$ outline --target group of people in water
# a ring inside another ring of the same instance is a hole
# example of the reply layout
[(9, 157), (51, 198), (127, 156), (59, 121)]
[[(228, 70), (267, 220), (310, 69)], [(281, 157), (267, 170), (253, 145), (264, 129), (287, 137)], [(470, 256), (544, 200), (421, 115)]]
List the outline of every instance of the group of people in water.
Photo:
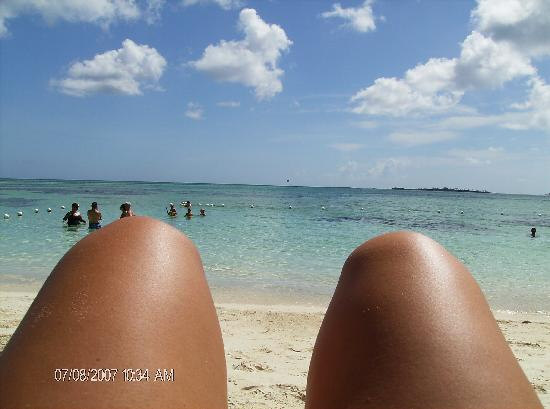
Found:
[[(82, 216), (79, 210), (79, 204), (75, 202), (71, 206), (71, 210), (65, 214), (62, 221), (66, 221), (68, 226), (78, 226), (82, 224), (86, 224), (86, 220)], [(101, 228), (102, 215), (99, 210), (97, 202), (91, 202), (91, 208), (87, 211), (88, 223), (89, 229), (97, 229)], [(124, 202), (120, 207), (121, 214), (120, 218), (135, 216), (131, 208), (131, 202)], [(182, 201), (181, 206), (188, 208), (185, 217), (190, 218), (193, 216), (192, 209), (192, 205), (190, 201)], [(176, 217), (178, 213), (173, 203), (169, 203), (170, 208), (165, 208), (169, 217)], [(200, 216), (206, 216), (205, 209), (201, 208), (200, 211)]]
[[(187, 208), (187, 210), (185, 216), (187, 218), (191, 218), (193, 215), (192, 210), (192, 206), (191, 202), (188, 200), (187, 201), (183, 201), (179, 204), (186, 208)], [(173, 203), (169, 203), (169, 210), (167, 207), (166, 209), (168, 216), (172, 217), (176, 217), (178, 214), (177, 209), (176, 209), (174, 204)], [(199, 216), (204, 216), (206, 215), (205, 210), (206, 209), (202, 208), (201, 207)]]

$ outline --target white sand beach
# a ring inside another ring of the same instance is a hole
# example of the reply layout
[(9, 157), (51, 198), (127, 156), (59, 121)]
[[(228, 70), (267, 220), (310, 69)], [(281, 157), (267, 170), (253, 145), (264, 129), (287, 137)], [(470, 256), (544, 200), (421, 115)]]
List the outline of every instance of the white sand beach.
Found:
[[(308, 367), (316, 336), (324, 315), (324, 307), (292, 305), (253, 305), (218, 303), (216, 305), (224, 340), (226, 356), (228, 381), (228, 408), (256, 409), (261, 408), (303, 408)], [(496, 311), (495, 316), (510, 346), (545, 407), (550, 407), (550, 316), (542, 314), (521, 314)], [(0, 349), (3, 349), (35, 297), (37, 292), (25, 291), (0, 291)]]

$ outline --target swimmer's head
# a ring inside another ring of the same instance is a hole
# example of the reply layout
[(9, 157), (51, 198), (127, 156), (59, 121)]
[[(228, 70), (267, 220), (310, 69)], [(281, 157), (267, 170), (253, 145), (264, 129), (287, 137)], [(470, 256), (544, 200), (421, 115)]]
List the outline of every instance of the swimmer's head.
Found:
[(98, 207), (98, 203), (96, 202), (92, 202), (91, 207), (93, 209), (97, 209)]
[(72, 206), (72, 210), (78, 210), (79, 206), (79, 204), (75, 202), (73, 204), (72, 202), (71, 208)]
[(204, 215), (203, 216), (205, 215), (205, 210), (206, 209), (202, 208), (200, 210), (200, 215)]

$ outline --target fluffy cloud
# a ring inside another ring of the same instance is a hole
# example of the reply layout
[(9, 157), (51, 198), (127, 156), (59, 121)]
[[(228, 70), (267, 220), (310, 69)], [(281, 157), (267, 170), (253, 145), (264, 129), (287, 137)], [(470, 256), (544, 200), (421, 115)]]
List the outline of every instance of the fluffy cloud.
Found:
[(531, 87), (528, 100), (522, 104), (516, 104), (512, 107), (514, 108), (527, 111), (525, 121), (522, 121), (523, 124), (527, 123), (528, 127), (536, 128), (550, 131), (550, 85), (540, 78), (539, 77), (535, 77), (530, 80)]
[(288, 50), (292, 43), (288, 38), (284, 30), (280, 26), (273, 24), (269, 25), (260, 18), (254, 9), (244, 9), (240, 12), (239, 21), (239, 26), (245, 35), (245, 39), (238, 41), (227, 41), (223, 40), (217, 45), (209, 45), (204, 51), (202, 57), (198, 60), (190, 63), (195, 69), (208, 73), (219, 81), (239, 83), (254, 88), (256, 96), (259, 100), (270, 98), (282, 91), (282, 84), (280, 78), (285, 72), (277, 66), (278, 59), (284, 51)]
[(130, 95), (141, 95), (143, 87), (155, 87), (163, 72), (166, 65), (165, 59), (153, 48), (146, 45), (139, 45), (129, 39), (125, 39), (122, 44), (122, 48), (96, 55), (93, 59), (75, 63), (70, 66), (66, 78), (59, 80), (52, 80), (51, 84), (65, 94), (76, 96), (84, 96), (100, 92)]
[(215, 4), (226, 10), (234, 8), (238, 8), (243, 5), (243, 1), (239, 0), (183, 0), (182, 2), (183, 6), (190, 6), (198, 4), (206, 4), (210, 3)]
[(345, 26), (360, 32), (375, 31), (376, 26), (371, 5), (372, 5), (372, 0), (366, 0), (360, 7), (354, 8), (344, 8), (338, 3), (334, 4), (331, 11), (324, 12), (320, 15), (324, 18), (340, 18), (346, 20)]
[(478, 30), (487, 34), (496, 41), (508, 42), (530, 56), (550, 55), (550, 2), (546, 0), (478, 0), (478, 5), (472, 12), (472, 18)]
[(6, 20), (15, 18), (21, 14), (38, 14), (47, 22), (51, 24), (58, 20), (63, 20), (71, 22), (84, 22), (97, 24), (103, 27), (107, 27), (114, 21), (118, 19), (129, 20), (140, 18), (140, 11), (134, 0), (52, 0), (48, 1), (40, 0), (3, 0), (0, 3), (0, 37), (5, 35), (9, 32), (6, 25)]
[(203, 110), (198, 104), (191, 102), (189, 104), (188, 102), (186, 113), (185, 111), (185, 116), (191, 119), (198, 120), (202, 120), (204, 111)]
[(407, 71), (403, 78), (379, 78), (370, 86), (356, 93), (351, 100), (355, 105), (352, 112), (371, 115), (403, 116), (416, 113), (431, 114), (449, 110), (457, 105), (467, 90), (486, 88), (495, 88), (518, 77), (535, 75), (536, 71), (528, 59), (507, 43), (498, 43), (477, 32), (472, 32), (462, 43), (460, 57), (451, 59), (434, 58)]
[[(550, 36), (550, 2), (543, 0), (479, 0), (478, 7), (471, 13), (477, 29), (468, 35), (461, 45), (461, 54), (455, 58), (432, 58), (426, 62), (408, 70), (402, 78), (377, 78), (372, 85), (357, 92), (351, 99), (353, 112), (361, 114), (400, 117), (411, 115), (430, 115), (448, 112), (453, 109), (457, 109), (465, 93), (485, 88), (492, 89), (500, 87), (508, 82), (522, 77), (533, 78), (537, 72), (531, 61), (531, 56), (550, 52), (550, 44), (547, 40)], [(538, 117), (531, 122), (540, 127), (546, 123), (545, 111), (540, 111)], [(533, 85), (534, 92), (533, 98), (545, 98), (535, 96), (543, 87)], [(502, 126), (513, 127), (512, 123), (502, 123)], [(532, 110), (536, 109), (535, 104), (531, 104)]]
[(473, 89), (486, 87), (495, 88), (517, 77), (534, 75), (536, 71), (530, 63), (529, 59), (507, 43), (503, 42), (496, 42), (490, 38), (485, 37), (481, 34), (474, 31), (465, 39), (462, 45), (461, 55), (457, 62), (455, 71), (456, 79), (456, 86), (464, 89), (473, 88)]

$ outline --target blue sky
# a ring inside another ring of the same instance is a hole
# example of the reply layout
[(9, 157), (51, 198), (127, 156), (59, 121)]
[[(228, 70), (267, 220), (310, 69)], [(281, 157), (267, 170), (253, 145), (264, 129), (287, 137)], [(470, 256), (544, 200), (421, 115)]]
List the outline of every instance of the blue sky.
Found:
[(405, 187), (457, 186), (515, 193), (550, 193), (550, 2), (546, 0), (412, 1), (325, 1), (181, 0), (177, 1), (83, 0), (5, 0), (0, 6), (0, 177), (129, 180), (269, 184), (291, 184), (316, 186)]

